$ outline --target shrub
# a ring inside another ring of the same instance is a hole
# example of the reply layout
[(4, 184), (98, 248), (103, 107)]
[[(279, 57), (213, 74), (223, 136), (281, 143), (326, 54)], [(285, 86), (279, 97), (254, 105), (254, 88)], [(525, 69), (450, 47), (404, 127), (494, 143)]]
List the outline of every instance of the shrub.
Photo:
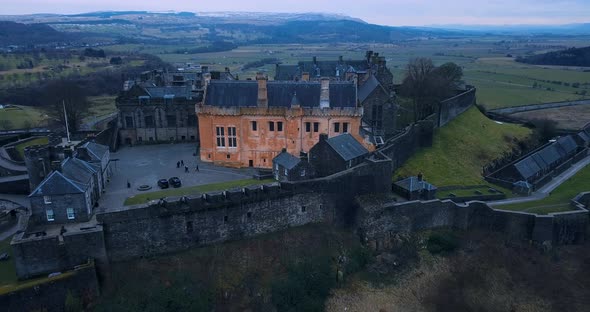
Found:
[(433, 233), (429, 236), (427, 242), (427, 247), (428, 251), (432, 254), (446, 254), (450, 253), (455, 250), (458, 246), (458, 240), (456, 236), (453, 232), (449, 231)]

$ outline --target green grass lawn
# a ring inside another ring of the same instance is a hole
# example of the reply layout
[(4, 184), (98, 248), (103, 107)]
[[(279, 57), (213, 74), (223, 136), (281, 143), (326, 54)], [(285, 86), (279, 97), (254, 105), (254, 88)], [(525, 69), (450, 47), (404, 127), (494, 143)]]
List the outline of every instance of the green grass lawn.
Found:
[(531, 131), (526, 128), (510, 124), (499, 124), (485, 117), (477, 108), (473, 107), (442, 128), (436, 130), (432, 147), (421, 149), (398, 170), (394, 173), (394, 181), (403, 176), (412, 176), (422, 172), (426, 180), (438, 187), (456, 185), (481, 185), (486, 184), (481, 175), (481, 171), (483, 166), (512, 148), (514, 139), (522, 139), (529, 135)]
[(10, 244), (12, 237), (10, 237), (0, 242), (0, 254), (7, 252), (10, 257), (8, 261), (0, 261), (0, 285), (12, 284), (17, 282), (17, 278), (16, 273), (14, 260), (13, 256), (13, 252), (12, 248)]
[(145, 193), (138, 194), (130, 197), (125, 200), (124, 205), (133, 205), (145, 203), (151, 200), (155, 200), (164, 197), (190, 195), (215, 191), (225, 190), (253, 185), (257, 185), (274, 182), (272, 179), (263, 180), (247, 179), (239, 180), (233, 181), (188, 187), (176, 188), (172, 188), (164, 190)]
[(590, 166), (586, 166), (575, 175), (551, 192), (549, 196), (541, 200), (507, 205), (497, 206), (496, 208), (504, 210), (524, 211), (533, 213), (544, 214), (553, 212), (568, 211), (572, 209), (569, 203), (571, 199), (572, 199), (581, 192), (590, 191)]
[(38, 138), (25, 142), (15, 146), (16, 151), (18, 152), (20, 156), (24, 159), (24, 149), (29, 146), (38, 145), (44, 145), (49, 143), (48, 138), (49, 137), (38, 137)]
[(44, 111), (35, 107), (23, 106), (19, 106), (14, 108), (0, 109), (0, 130), (22, 129), (28, 127), (36, 127), (41, 126), (46, 119), (46, 115)]

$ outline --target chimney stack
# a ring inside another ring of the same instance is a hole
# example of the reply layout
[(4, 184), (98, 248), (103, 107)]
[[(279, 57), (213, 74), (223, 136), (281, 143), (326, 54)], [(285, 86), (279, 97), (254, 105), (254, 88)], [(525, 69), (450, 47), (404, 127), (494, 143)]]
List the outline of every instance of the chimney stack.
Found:
[(343, 56), (339, 56), (339, 61), (342, 65), (343, 61)]
[(308, 81), (310, 80), (310, 76), (309, 72), (303, 72), (302, 75), (301, 79), (303, 80), (301, 81)]
[(317, 57), (315, 56), (313, 56), (313, 64), (317, 64)]
[(211, 75), (210, 73), (206, 73), (202, 75), (203, 79), (202, 77), (202, 86), (206, 88), (209, 84), (211, 80)]
[(368, 50), (366, 53), (366, 58), (368, 63), (370, 63), (372, 58), (373, 52), (374, 51)]
[(257, 106), (260, 107), (264, 108), (268, 108), (267, 84), (267, 78), (261, 72), (257, 72), (256, 78), (258, 85), (258, 95)]
[(330, 107), (330, 103), (329, 94), (330, 94), (329, 90), (329, 86), (330, 82), (329, 78), (323, 77), (325, 78), (321, 78), (320, 104), (320, 108), (328, 108)]
[(325, 141), (328, 139), (328, 134), (322, 133), (321, 133), (319, 137), (319, 140), (320, 142)]

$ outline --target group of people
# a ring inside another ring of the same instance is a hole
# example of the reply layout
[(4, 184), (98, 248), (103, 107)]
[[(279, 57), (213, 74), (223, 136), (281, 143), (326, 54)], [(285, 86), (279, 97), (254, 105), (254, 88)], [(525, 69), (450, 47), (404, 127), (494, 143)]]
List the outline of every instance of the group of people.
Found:
[[(177, 168), (179, 168), (184, 167), (185, 171), (185, 173), (187, 173), (189, 172), (189, 168), (187, 164), (186, 166), (183, 160), (181, 160), (177, 162)], [(199, 172), (199, 167), (197, 164), (195, 167), (195, 172)]]

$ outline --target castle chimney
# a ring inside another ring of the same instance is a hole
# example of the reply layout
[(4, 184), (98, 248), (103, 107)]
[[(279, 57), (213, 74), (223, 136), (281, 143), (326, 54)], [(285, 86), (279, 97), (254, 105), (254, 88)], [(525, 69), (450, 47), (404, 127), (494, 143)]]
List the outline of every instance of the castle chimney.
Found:
[(258, 85), (258, 95), (257, 106), (260, 107), (264, 108), (268, 108), (267, 84), (267, 78), (261, 72), (257, 72), (256, 78)]
[(313, 56), (313, 64), (317, 64), (317, 57), (315, 56)]
[(329, 86), (330, 82), (329, 78), (323, 77), (325, 78), (321, 78), (320, 108), (328, 108), (330, 107), (329, 90)]
[(206, 73), (202, 75), (203, 79), (202, 77), (202, 86), (206, 88), (209, 84), (211, 80), (211, 75), (210, 73)]
[(320, 142), (325, 141), (328, 139), (328, 134), (322, 133), (321, 133), (319, 137), (319, 140)]
[(339, 62), (342, 63), (343, 63), (343, 56), (339, 56)]
[(374, 51), (368, 50), (366, 53), (366, 58), (368, 63), (370, 63), (372, 58), (373, 52)]
[(304, 81), (308, 81), (310, 80), (310, 76), (309, 72), (303, 72), (302, 75), (301, 80)]

